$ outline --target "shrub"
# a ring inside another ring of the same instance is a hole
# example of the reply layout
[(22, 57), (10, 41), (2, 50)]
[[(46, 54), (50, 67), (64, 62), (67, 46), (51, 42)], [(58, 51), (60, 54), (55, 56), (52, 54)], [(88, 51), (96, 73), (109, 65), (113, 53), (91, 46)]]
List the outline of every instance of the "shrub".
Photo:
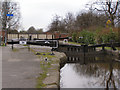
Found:
[(94, 44), (95, 42), (95, 34), (96, 33), (92, 32), (86, 30), (84, 30), (80, 32), (79, 37), (83, 37), (84, 38), (77, 40), (80, 42), (82, 42), (86, 44)]
[(73, 42), (77, 42), (77, 33), (74, 32), (72, 35), (72, 40)]
[(111, 27), (111, 29), (105, 29), (98, 33), (97, 34), (99, 35), (97, 35), (99, 39), (97, 40), (100, 41), (100, 43), (108, 43), (112, 41), (118, 41), (118, 32), (114, 31)]

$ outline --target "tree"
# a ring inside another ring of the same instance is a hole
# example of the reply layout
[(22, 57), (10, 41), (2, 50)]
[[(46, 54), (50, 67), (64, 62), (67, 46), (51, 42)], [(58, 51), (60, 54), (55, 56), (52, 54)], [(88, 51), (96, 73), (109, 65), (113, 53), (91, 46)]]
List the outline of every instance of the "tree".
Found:
[(43, 33), (43, 29), (41, 29), (43, 28), (39, 29), (36, 31), (38, 34), (42, 34)]
[(8, 33), (11, 34), (17, 34), (19, 32), (16, 30), (9, 30)]
[[(13, 2), (8, 0), (4, 0), (2, 3), (2, 15), (1, 13), (2, 17), (1, 15), (2, 19), (2, 28), (5, 32), (5, 45), (7, 41), (7, 34), (8, 30), (12, 30), (16, 29), (17, 30), (20, 24), (20, 7), (18, 3), (17, 2)], [(9, 14), (14, 15), (12, 16), (6, 16)]]
[(48, 26), (50, 27), (48, 27), (50, 32), (58, 31), (64, 33), (68, 33), (72, 31), (73, 29), (74, 31), (74, 20), (75, 22), (74, 17), (72, 13), (67, 13), (66, 17), (64, 18), (61, 17), (57, 15), (54, 17), (52, 23)]
[(111, 24), (113, 28), (114, 27), (116, 23), (115, 19), (116, 21), (117, 17), (117, 13), (119, 4), (120, 5), (118, 1), (115, 1), (115, 2), (112, 0), (105, 0), (107, 1), (103, 0), (97, 0), (96, 2), (92, 3), (92, 8), (89, 8), (93, 10), (93, 11), (96, 10), (100, 13), (104, 13), (109, 20), (111, 20)]
[(23, 30), (18, 33), (22, 34), (26, 34), (28, 32), (24, 30)]
[(65, 20), (64, 18), (65, 23), (65, 27), (67, 31), (67, 33), (75, 29), (74, 25), (75, 27), (75, 18), (73, 14), (69, 12), (66, 14)]
[[(2, 30), (2, 21), (1, 12), (0, 14), (0, 30), (1, 32)], [(1, 45), (2, 37), (1, 38), (2, 34), (0, 31), (0, 46)], [(0, 0), (0, 11), (2, 8), (2, 2)]]
[[(117, 20), (118, 28), (120, 28), (120, 5), (118, 7), (117, 15), (116, 13), (117, 16)], [(120, 0), (119, 3), (120, 4)]]
[(27, 30), (28, 31), (26, 32), (31, 34), (36, 33), (36, 29), (32, 26)]
[(101, 14), (102, 15), (99, 15), (90, 11), (86, 12), (84, 12), (77, 15), (76, 17), (75, 26), (76, 26), (78, 30), (80, 30), (92, 27), (98, 27), (99, 26), (103, 27), (106, 25), (103, 23), (106, 23), (106, 20), (105, 15)]
[[(118, 31), (119, 41), (120, 43), (120, 7), (119, 5), (118, 14), (118, 28), (119, 30)], [(120, 1), (119, 2), (120, 4)]]
[[(1, 11), (0, 14), (0, 30), (2, 30), (2, 22)], [(2, 8), (2, 2), (0, 0), (0, 11)]]
[(55, 17), (54, 15), (52, 22), (48, 27), (50, 32), (59, 31), (60, 21), (60, 16), (56, 15)]

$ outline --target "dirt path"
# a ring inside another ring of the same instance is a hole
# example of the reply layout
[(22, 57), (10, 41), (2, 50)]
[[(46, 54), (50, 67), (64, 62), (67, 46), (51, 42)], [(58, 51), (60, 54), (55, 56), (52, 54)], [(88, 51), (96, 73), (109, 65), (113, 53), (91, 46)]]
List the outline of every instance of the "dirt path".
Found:
[(26, 49), (15, 49), (13, 52), (10, 47), (6, 46), (8, 47), (3, 47), (2, 52), (2, 88), (35, 88), (37, 83), (36, 80), (36, 79), (42, 71), (42, 69), (40, 67), (40, 59), (31, 52), (28, 51), (26, 47)]

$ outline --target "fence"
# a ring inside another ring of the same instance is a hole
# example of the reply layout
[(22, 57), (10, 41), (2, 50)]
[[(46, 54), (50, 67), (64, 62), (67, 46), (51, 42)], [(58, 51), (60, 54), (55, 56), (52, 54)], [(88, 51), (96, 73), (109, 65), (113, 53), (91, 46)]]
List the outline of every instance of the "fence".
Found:
[(11, 39), (20, 39), (20, 37), (29, 38), (30, 35), (31, 35), (33, 40), (35, 38), (44, 39), (52, 39), (52, 35), (42, 34), (12, 34), (8, 34), (8, 40)]

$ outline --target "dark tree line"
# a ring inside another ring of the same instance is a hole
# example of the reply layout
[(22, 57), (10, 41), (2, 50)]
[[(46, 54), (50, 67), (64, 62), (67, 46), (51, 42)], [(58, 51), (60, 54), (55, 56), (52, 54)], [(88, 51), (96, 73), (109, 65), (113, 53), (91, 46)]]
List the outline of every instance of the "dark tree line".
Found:
[(63, 18), (59, 16), (55, 16), (52, 22), (49, 26), (48, 29), (49, 27), (49, 31), (53, 32), (54, 31), (58, 31), (68, 33), (80, 31), (87, 28), (101, 26), (101, 27), (105, 27), (107, 19), (105, 15), (103, 14), (99, 14), (101, 15), (88, 11), (90, 12), (87, 12), (81, 13), (76, 16), (71, 13), (68, 13), (65, 18)]
[[(22, 33), (23, 34), (27, 33), (32, 34), (43, 34), (44, 33), (42, 28), (38, 29), (35, 29), (32, 25), (28, 30), (24, 31), (26, 30), (23, 30), (19, 32), (16, 33)], [(13, 33), (12, 31), (11, 33)]]
[(17, 34), (18, 33), (25, 34), (29, 33), (30, 34), (43, 34), (44, 33), (42, 28), (38, 29), (36, 29), (32, 26), (27, 30), (23, 30), (19, 31), (15, 29), (13, 30), (9, 30), (8, 33), (11, 34)]

